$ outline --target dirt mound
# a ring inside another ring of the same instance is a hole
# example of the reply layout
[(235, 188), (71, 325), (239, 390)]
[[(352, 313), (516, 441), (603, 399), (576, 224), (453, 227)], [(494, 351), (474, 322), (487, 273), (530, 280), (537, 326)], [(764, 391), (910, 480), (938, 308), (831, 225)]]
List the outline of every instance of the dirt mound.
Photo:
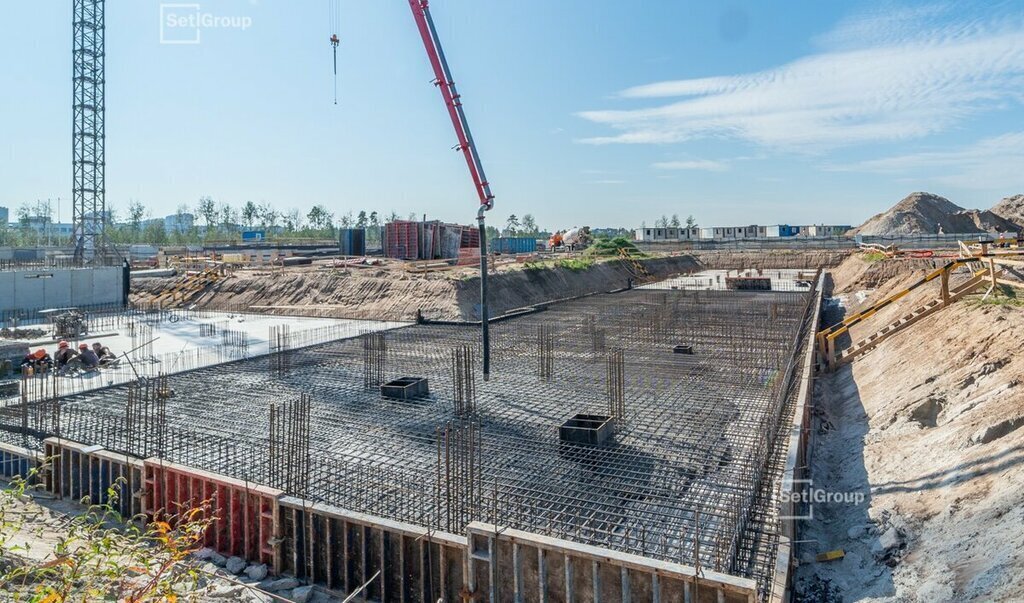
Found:
[[(1024, 335), (1024, 311), (1007, 300), (980, 303), (976, 295), (908, 328), (835, 373), (824, 375), (815, 387), (816, 422), (812, 474), (814, 488), (830, 493), (861, 492), (864, 500), (814, 504), (813, 519), (804, 522), (800, 538), (811, 543), (801, 550), (802, 563), (797, 575), (797, 589), (810, 598), (825, 585), (837, 600), (888, 600), (971, 601), (1016, 600), (1024, 589), (1024, 561), (1019, 554), (1024, 512), (1024, 412), (1024, 362), (1019, 362), (1018, 342)], [(856, 339), (937, 294), (936, 287), (925, 287), (879, 313), (878, 320), (854, 328)], [(881, 282), (865, 301), (878, 300), (918, 279), (923, 271), (898, 262), (879, 262), (909, 268)], [(814, 554), (840, 548), (845, 551), (845, 559), (815, 564)]]
[(967, 210), (940, 196), (925, 192), (915, 192), (905, 198), (888, 210), (874, 216), (858, 227), (852, 230), (851, 234), (874, 235), (889, 235), (996, 232), (1013, 231), (1017, 228), (1013, 223), (988, 210)]
[(996, 215), (1015, 224), (1020, 228), (1024, 228), (1024, 194), (1020, 194), (1004, 198), (991, 208), (990, 212)]
[[(412, 320), (419, 310), (424, 318), (442, 320), (475, 320), (479, 318), (479, 280), (473, 268), (444, 272), (412, 273), (395, 264), (366, 268), (331, 268), (324, 266), (301, 267), (266, 271), (240, 271), (213, 286), (191, 301), (201, 308), (239, 311), (248, 309), (256, 312), (392, 320)], [(497, 316), (510, 310), (554, 300), (623, 288), (632, 280), (659, 279), (702, 269), (700, 264), (689, 255), (641, 260), (646, 274), (638, 274), (635, 265), (620, 260), (591, 262), (559, 261), (512, 266), (489, 277), (491, 316)], [(141, 279), (133, 282), (133, 293), (156, 292), (167, 285), (164, 279)]]

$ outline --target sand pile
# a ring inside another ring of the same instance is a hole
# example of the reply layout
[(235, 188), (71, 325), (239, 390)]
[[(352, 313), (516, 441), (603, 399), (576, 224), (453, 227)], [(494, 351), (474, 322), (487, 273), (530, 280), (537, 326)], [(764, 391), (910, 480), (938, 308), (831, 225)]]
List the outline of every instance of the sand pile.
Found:
[(1019, 230), (1015, 224), (990, 210), (965, 209), (940, 196), (925, 192), (915, 192), (905, 198), (888, 210), (874, 216), (852, 231), (853, 234), (874, 235), (898, 235), (955, 233), (1009, 232)]

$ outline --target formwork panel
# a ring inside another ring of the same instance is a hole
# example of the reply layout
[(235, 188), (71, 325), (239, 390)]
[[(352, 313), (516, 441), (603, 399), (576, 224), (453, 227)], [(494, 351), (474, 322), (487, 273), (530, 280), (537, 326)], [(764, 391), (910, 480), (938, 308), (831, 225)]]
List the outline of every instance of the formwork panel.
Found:
[[(144, 499), (145, 513), (150, 520), (159, 519), (175, 522), (180, 514), (193, 508), (202, 501), (193, 494), (192, 482), (196, 483), (196, 491), (216, 490), (216, 514), (207, 534), (208, 542), (211, 531), (215, 536), (212, 543), (217, 552), (230, 556), (235, 555), (245, 557), (252, 561), (266, 564), (275, 573), (280, 567), (275, 545), (278, 538), (277, 503), (281, 491), (154, 458), (144, 460), (147, 489), (152, 494)], [(264, 521), (261, 509), (269, 510), (270, 521)]]

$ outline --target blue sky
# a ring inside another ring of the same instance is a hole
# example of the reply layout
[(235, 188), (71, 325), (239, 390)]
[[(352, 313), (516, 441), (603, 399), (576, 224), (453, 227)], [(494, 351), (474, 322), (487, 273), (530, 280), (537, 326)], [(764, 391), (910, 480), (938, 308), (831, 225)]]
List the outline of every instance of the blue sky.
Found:
[[(700, 224), (794, 223), (858, 223), (917, 189), (939, 193), (966, 207), (987, 207), (1024, 186), (1024, 3), (767, 2), (523, 0), (430, 0), (435, 19), (497, 202), (492, 217), (531, 213), (546, 228), (649, 224), (662, 214), (694, 215)], [(477, 203), (465, 164), (452, 149), (455, 139), (405, 0), (340, 0), (339, 105), (332, 104), (329, 0), (206, 0), (201, 12), (251, 19), (248, 29), (203, 29), (200, 45), (160, 44), (160, 3), (152, 0), (107, 1), (107, 205), (123, 211), (131, 198), (141, 200), (158, 216), (205, 195), (234, 204), (267, 201), (284, 210), (323, 203), (338, 214), (363, 209), (470, 221)], [(71, 43), (70, 0), (5, 1), (0, 12), (0, 206), (60, 196), (64, 220), (70, 215)]]

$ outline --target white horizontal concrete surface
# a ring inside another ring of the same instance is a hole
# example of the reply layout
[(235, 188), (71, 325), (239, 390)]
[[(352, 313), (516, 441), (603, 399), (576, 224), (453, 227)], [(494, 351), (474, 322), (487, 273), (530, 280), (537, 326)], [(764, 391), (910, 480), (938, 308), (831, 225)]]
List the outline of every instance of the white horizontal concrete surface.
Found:
[(781, 291), (808, 291), (812, 290), (812, 285), (799, 278), (802, 274), (812, 280), (817, 270), (809, 269), (766, 269), (759, 272), (754, 268), (744, 270), (707, 270), (688, 275), (678, 276), (654, 283), (637, 287), (644, 289), (715, 290), (726, 290), (726, 277), (753, 277), (770, 278), (772, 282), (772, 290)]
[[(158, 320), (155, 314), (131, 318), (138, 325), (146, 325), (152, 328), (150, 349), (142, 349), (130, 354), (131, 362), (121, 356), (144, 342), (141, 336), (131, 337), (127, 320), (120, 327), (108, 328), (79, 340), (68, 340), (76, 350), (78, 344), (100, 342), (121, 358), (118, 367), (61, 378), (60, 391), (64, 395), (131, 381), (138, 375), (151, 377), (161, 373), (169, 374), (267, 354), (270, 350), (270, 327), (288, 325), (294, 348), (358, 336), (367, 332), (393, 329), (411, 324), (404, 322), (277, 316), (205, 311), (202, 316), (182, 314), (177, 321)], [(249, 346), (245, 350), (223, 345), (221, 332), (225, 329), (247, 333)], [(216, 335), (202, 336), (200, 330), (203, 324), (217, 325)], [(31, 347), (45, 347), (53, 356), (57, 347), (54, 342), (43, 346), (36, 344)]]

